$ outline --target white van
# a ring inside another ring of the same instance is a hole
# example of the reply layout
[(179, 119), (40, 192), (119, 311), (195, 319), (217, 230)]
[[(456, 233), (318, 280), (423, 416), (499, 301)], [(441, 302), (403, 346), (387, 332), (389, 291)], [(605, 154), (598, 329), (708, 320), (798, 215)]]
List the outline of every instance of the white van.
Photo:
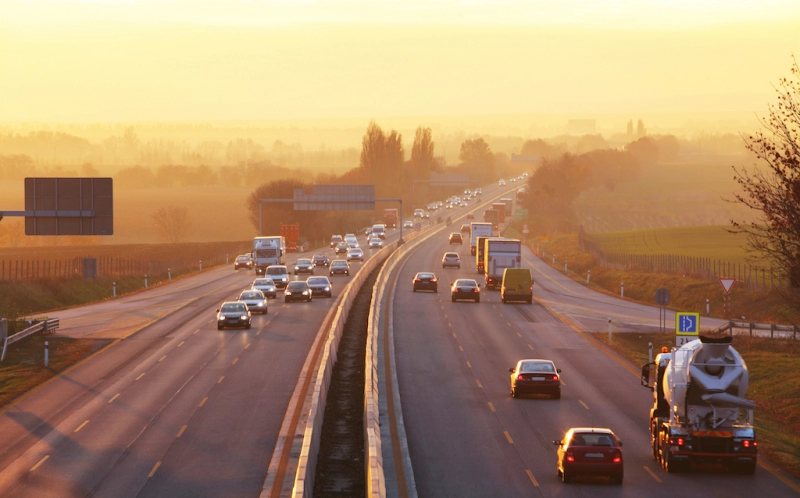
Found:
[(380, 238), (381, 240), (385, 240), (385, 226), (382, 224), (375, 224), (372, 228), (372, 236)]

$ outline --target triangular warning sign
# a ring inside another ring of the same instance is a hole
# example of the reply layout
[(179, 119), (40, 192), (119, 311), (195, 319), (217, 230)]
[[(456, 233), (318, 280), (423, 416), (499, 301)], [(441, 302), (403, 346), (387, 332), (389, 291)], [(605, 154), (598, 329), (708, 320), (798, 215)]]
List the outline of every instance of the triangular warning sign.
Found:
[(719, 281), (723, 288), (725, 292), (725, 295), (729, 293), (731, 288), (735, 281), (735, 279), (733, 278), (719, 278)]

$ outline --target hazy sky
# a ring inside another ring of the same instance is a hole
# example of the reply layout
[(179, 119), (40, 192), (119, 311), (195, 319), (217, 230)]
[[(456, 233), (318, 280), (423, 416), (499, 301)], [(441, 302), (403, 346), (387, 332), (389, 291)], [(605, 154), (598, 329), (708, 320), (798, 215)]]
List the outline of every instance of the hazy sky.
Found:
[(789, 73), (793, 54), (800, 56), (800, 0), (602, 0), (385, 0), (0, 0), (0, 121), (85, 121), (279, 119), (496, 114), (690, 112), (764, 110), (774, 99), (773, 83)]

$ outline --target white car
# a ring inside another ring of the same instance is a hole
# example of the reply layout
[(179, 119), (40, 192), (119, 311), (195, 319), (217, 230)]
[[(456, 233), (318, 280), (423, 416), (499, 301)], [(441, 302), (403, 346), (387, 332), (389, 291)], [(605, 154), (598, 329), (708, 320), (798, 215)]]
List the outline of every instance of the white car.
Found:
[(403, 228), (413, 228), (413, 222), (410, 220), (404, 221)]
[(356, 247), (357, 248), (352, 248), (347, 251), (346, 259), (348, 262), (354, 260), (364, 261), (363, 251), (360, 248)]
[(382, 248), (383, 243), (380, 238), (374, 237), (369, 240), (369, 248), (372, 249), (378, 249)]
[(267, 298), (260, 290), (250, 289), (242, 292), (239, 297), (238, 301), (246, 303), (247, 309), (253, 314), (255, 313), (268, 314), (268, 305)]
[(276, 298), (276, 287), (274, 281), (270, 278), (258, 278), (254, 280), (251, 288), (255, 290), (260, 290), (265, 296), (269, 297)]
[(359, 247), (359, 245), (356, 236), (353, 234), (346, 234), (345, 236), (345, 240), (351, 248), (355, 248)]

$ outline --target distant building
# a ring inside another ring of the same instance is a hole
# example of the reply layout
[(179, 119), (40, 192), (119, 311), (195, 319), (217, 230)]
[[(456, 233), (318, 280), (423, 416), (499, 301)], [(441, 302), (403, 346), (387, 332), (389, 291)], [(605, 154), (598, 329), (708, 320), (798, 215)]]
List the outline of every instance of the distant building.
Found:
[(576, 119), (568, 121), (567, 132), (572, 135), (579, 135), (596, 134), (596, 120), (592, 119)]

